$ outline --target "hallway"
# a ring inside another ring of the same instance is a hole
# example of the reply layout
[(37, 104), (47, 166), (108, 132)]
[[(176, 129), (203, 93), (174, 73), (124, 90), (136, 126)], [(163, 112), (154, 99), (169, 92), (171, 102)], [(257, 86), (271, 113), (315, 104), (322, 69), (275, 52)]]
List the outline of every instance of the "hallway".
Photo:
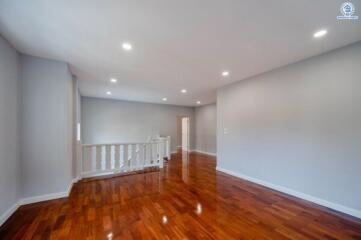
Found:
[(293, 198), (249, 182), (237, 179), (215, 171), (216, 163), (215, 158), (195, 153), (184, 155), (178, 153), (166, 164), (162, 170), (140, 174), (96, 180), (84, 180), (74, 185), (69, 199), (61, 199), (23, 206), (0, 228), (0, 239), (188, 239), (344, 239), (361, 239), (361, 222), (307, 202)]

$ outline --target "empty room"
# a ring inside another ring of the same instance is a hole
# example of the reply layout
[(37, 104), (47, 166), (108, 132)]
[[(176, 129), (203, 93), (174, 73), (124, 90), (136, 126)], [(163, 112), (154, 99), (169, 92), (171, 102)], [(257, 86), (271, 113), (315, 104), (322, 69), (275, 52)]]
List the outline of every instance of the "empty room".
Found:
[(237, 0), (83, 0), (0, 0), (0, 240), (24, 239), (105, 240), (128, 239), (196, 239), (294, 240), (315, 239), (361, 240), (361, 0), (241, 1)]

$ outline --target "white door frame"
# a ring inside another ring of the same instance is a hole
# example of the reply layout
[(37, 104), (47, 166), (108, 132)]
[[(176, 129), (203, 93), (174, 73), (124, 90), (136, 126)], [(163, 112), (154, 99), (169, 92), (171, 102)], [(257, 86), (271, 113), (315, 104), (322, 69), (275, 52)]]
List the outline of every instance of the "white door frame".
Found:
[(188, 116), (184, 116), (181, 118), (182, 132), (182, 150), (185, 151), (189, 151), (190, 145), (190, 118)]

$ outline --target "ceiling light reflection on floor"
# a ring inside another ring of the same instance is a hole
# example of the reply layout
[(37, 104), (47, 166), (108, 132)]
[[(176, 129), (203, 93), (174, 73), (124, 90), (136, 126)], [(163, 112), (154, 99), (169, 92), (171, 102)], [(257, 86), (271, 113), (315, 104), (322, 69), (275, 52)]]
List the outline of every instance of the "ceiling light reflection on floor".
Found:
[(196, 208), (196, 212), (195, 210), (196, 214), (200, 215), (202, 212), (202, 205), (199, 203), (197, 203)]
[(163, 224), (167, 224), (168, 223), (168, 219), (167, 216), (163, 215), (162, 218), (162, 222)]
[(107, 238), (108, 240), (112, 240), (113, 238), (113, 233), (109, 233), (107, 236)]

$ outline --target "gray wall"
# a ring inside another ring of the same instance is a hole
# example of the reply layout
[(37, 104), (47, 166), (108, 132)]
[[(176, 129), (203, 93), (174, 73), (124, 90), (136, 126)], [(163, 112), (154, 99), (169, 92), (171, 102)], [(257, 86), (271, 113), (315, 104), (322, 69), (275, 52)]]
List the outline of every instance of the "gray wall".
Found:
[(72, 115), (73, 97), (73, 85), (72, 78), (66, 63), (39, 58), (25, 55), (21, 55), (21, 92), (22, 98), (21, 107), (22, 111), (21, 132), (21, 156), (23, 187), (23, 197), (31, 197), (40, 195), (67, 191), (72, 178), (72, 125), (73, 119)]
[(12, 206), (16, 203), (19, 195), (20, 177), (18, 147), (18, 126), (19, 122), (18, 105), (18, 55), (15, 49), (0, 36), (0, 222), (1, 220), (1, 216)]
[(226, 169), (319, 198), (357, 210), (361, 210), (361, 57), (361, 42), (353, 45), (263, 74), (225, 87), (219, 90), (217, 94), (217, 105), (218, 167)]
[(195, 111), (196, 139), (195, 138), (196, 145), (195, 149), (199, 151), (215, 154), (217, 153), (216, 147), (217, 137), (216, 133), (217, 125), (217, 104), (210, 104), (205, 106), (197, 107)]
[(194, 108), (167, 105), (132, 102), (82, 97), (81, 109), (82, 123), (82, 142), (88, 144), (126, 142), (141, 142), (146, 141), (148, 136), (153, 136), (157, 134), (171, 136), (171, 145), (172, 152), (176, 150), (177, 140), (177, 116), (189, 116), (191, 120), (191, 150), (194, 146)]
[[(77, 138), (77, 127), (78, 123), (81, 124), (81, 98), (78, 86), (78, 82), (77, 78), (73, 75), (73, 162), (72, 166), (73, 170), (73, 178), (80, 178), (81, 172), (81, 153), (82, 149), (81, 142), (81, 138), (79, 141)], [(81, 137), (81, 133), (80, 131), (80, 135)]]

